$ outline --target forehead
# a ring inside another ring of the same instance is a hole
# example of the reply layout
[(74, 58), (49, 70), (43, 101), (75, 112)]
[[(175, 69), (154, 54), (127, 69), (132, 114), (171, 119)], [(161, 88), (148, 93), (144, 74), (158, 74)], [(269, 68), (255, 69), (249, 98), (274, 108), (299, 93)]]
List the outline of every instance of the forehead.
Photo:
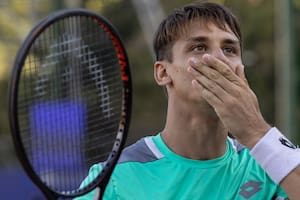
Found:
[(210, 38), (218, 39), (228, 39), (240, 42), (238, 38), (234, 33), (229, 27), (226, 23), (224, 26), (216, 25), (215, 23), (211, 22), (204, 22), (201, 20), (196, 20), (198, 21), (193, 21), (187, 24), (186, 25), (183, 29), (183, 30), (180, 34), (178, 39), (181, 40), (186, 40), (193, 37), (197, 37), (202, 36)]

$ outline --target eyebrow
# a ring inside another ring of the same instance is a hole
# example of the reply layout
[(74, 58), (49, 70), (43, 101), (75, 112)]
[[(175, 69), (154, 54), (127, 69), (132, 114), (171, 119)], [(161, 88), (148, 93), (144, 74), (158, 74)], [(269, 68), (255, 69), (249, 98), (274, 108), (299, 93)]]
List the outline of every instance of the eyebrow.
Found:
[(225, 39), (223, 42), (227, 44), (229, 44), (238, 45), (239, 47), (240, 43), (239, 40), (231, 39)]
[[(208, 37), (200, 36), (196, 36), (198, 37), (192, 37), (187, 39), (187, 42), (205, 42), (209, 40)], [(224, 39), (222, 42), (226, 44), (240, 45), (238, 44), (240, 44), (239, 40), (233, 39)]]
[(198, 36), (196, 37), (192, 37), (187, 39), (186, 41), (189, 42), (203, 42), (208, 41), (208, 38), (203, 36)]

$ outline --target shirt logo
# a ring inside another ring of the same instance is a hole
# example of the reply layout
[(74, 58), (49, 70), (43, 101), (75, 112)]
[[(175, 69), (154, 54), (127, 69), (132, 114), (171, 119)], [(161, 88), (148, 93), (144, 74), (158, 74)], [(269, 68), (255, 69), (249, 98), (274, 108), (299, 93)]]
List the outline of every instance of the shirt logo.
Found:
[(245, 198), (248, 199), (254, 195), (255, 194), (262, 189), (261, 185), (263, 184), (262, 182), (258, 182), (251, 180), (249, 181), (240, 187), (241, 191), (239, 192), (239, 196), (240, 195)]
[(294, 149), (298, 148), (297, 147), (289, 141), (286, 139), (282, 137), (278, 139), (280, 140), (278, 141), (280, 141), (282, 145), (284, 145), (289, 148)]

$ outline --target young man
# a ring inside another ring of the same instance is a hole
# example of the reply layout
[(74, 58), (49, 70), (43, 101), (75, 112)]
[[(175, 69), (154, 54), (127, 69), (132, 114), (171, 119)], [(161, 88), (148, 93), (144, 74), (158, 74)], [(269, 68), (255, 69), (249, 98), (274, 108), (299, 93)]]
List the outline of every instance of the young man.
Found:
[[(300, 199), (300, 194), (297, 188), (300, 184), (300, 153), (276, 128), (272, 128), (266, 123), (261, 114), (256, 97), (248, 85), (245, 76), (241, 57), (242, 51), (242, 39), (239, 26), (235, 17), (229, 10), (218, 4), (205, 2), (200, 2), (177, 9), (162, 21), (155, 36), (154, 44), (157, 60), (154, 65), (154, 76), (157, 83), (166, 88), (168, 96), (168, 108), (165, 128), (155, 136), (144, 138), (124, 150), (105, 191), (104, 199), (195, 199), (226, 199), (230, 200), (247, 199), (261, 199), (265, 200), (278, 199)], [(101, 163), (92, 168), (90, 174), (97, 174), (101, 169)], [(94, 192), (92, 192), (78, 199), (93, 199)], [(228, 138), (228, 132), (232, 133), (236, 139)]]

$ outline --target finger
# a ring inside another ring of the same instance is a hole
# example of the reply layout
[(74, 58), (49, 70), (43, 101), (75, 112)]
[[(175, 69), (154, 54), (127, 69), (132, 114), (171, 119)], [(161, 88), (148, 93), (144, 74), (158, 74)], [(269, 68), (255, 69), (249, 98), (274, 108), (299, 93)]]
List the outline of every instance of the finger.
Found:
[(198, 72), (205, 76), (209, 79), (215, 82), (221, 87), (225, 90), (230, 93), (231, 92), (235, 89), (236, 85), (231, 82), (227, 79), (220, 73), (214, 69), (209, 67), (201, 67)]
[(210, 54), (207, 54), (203, 55), (203, 61), (205, 62), (204, 64), (208, 65), (208, 66), (213, 68), (214, 69), (224, 76), (224, 77), (230, 81), (235, 83), (236, 84), (240, 83), (240, 79), (234, 72), (230, 66), (231, 65), (229, 65), (218, 59), (213, 56), (209, 55)]
[(193, 87), (196, 88), (200, 89), (201, 91), (201, 95), (208, 103), (209, 104), (214, 108), (219, 106), (224, 103), (213, 93), (207, 89), (202, 86), (197, 80), (193, 80), (192, 83)]
[[(203, 76), (215, 83), (221, 88), (215, 87), (216, 91), (213, 92), (217, 94), (216, 95), (221, 99), (223, 99), (226, 98), (222, 95), (235, 94), (237, 90), (236, 85), (231, 82), (223, 76), (217, 71), (212, 68), (205, 66), (199, 67), (201, 68), (196, 69), (191, 66), (191, 67), (188, 68), (188, 71), (192, 73), (196, 79), (200, 81), (200, 77)], [(213, 85), (209, 86), (212, 88), (209, 89), (214, 89), (214, 85)], [(226, 91), (226, 93), (225, 93), (222, 91), (220, 91), (221, 89)], [(205, 87), (210, 87), (208, 86), (210, 85), (205, 85)]]
[(229, 95), (224, 88), (219, 85), (218, 83), (213, 80), (211, 80), (204, 75), (203, 75), (194, 69), (194, 68), (191, 67), (187, 70), (190, 72), (194, 75), (195, 79), (201, 86), (215, 95), (220, 101), (224, 101)]
[(249, 85), (248, 81), (245, 75), (244, 66), (245, 65), (240, 64), (242, 65), (238, 65), (236, 69), (236, 73), (238, 77), (240, 77), (243, 81), (244, 79), (244, 82), (248, 85)]
[(189, 65), (196, 69), (197, 70), (203, 67), (209, 67), (206, 65), (197, 58), (193, 57), (189, 58), (188, 61)]

